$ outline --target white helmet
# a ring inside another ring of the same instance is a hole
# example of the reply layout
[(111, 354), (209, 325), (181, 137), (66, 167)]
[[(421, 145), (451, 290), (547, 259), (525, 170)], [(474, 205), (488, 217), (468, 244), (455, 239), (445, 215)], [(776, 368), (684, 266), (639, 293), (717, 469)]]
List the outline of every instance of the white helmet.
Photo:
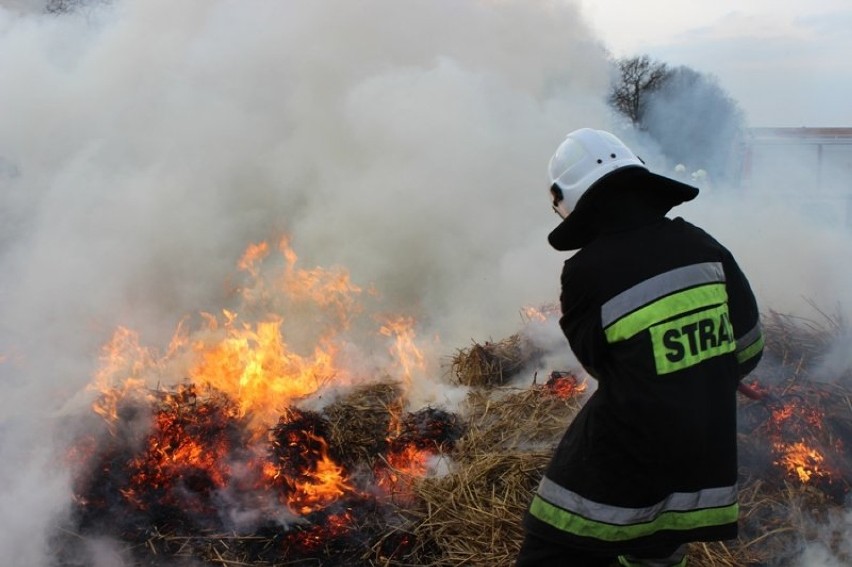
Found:
[(549, 171), (552, 194), (557, 186), (561, 191), (563, 201), (559, 202), (558, 195), (554, 196), (554, 207), (563, 217), (573, 210), (582, 195), (597, 181), (609, 173), (621, 168), (631, 166), (645, 167), (642, 161), (619, 139), (609, 132), (587, 128), (581, 128), (570, 133), (557, 149), (549, 164)]

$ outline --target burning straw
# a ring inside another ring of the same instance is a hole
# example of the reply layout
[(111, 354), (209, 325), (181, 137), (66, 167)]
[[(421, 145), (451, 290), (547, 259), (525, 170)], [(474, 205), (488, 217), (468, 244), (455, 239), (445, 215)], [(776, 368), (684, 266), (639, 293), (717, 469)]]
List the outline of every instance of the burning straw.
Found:
[[(582, 404), (586, 383), (574, 372), (552, 372), (546, 381), (526, 388), (495, 387), (530, 360), (518, 335), (499, 343), (487, 343), (459, 353), (453, 364), (458, 381), (473, 385), (459, 415), (431, 407), (409, 413), (400, 384), (389, 379), (358, 387), (317, 413), (288, 407), (262, 440), (269, 444), (259, 452), (257, 436), (245, 430), (250, 420), (239, 415), (228, 396), (191, 388), (143, 397), (150, 403), (116, 404), (109, 430), (101, 439), (84, 440), (76, 448), (78, 465), (84, 475), (78, 479), (73, 524), (55, 538), (58, 567), (79, 567), (87, 563), (74, 557), (85, 537), (109, 535), (124, 544), (127, 557), (145, 564), (171, 565), (165, 558), (186, 558), (203, 565), (281, 566), (298, 564), (404, 566), (511, 566), (522, 541), (521, 521), (556, 444)], [(805, 546), (817, 541), (843, 561), (852, 562), (840, 545), (849, 534), (843, 520), (852, 482), (852, 395), (841, 379), (833, 384), (813, 381), (809, 375), (841, 327), (821, 328), (811, 322), (771, 313), (765, 319), (767, 353), (755, 377), (772, 398), (762, 401), (741, 399), (739, 427), (741, 506), (740, 536), (738, 541), (690, 545), (692, 567), (768, 565), (795, 566)], [(149, 419), (156, 428), (148, 437), (139, 437), (138, 424)], [(244, 520), (239, 526), (221, 508), (225, 503)], [(321, 487), (335, 489), (323, 496), (314, 493)], [(197, 451), (197, 441), (215, 442)]]

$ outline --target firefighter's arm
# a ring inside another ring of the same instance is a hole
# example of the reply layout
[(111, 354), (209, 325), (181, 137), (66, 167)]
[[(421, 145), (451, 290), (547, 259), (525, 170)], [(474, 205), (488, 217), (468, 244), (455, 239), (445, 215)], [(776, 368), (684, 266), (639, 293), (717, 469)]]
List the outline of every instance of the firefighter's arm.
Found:
[(755, 369), (762, 356), (764, 341), (757, 304), (749, 283), (733, 257), (729, 255), (724, 261), (724, 265), (729, 302), (730, 316), (736, 343), (736, 354), (740, 369), (740, 377), (744, 377)]
[(559, 324), (568, 341), (571, 348), (578, 361), (591, 376), (599, 379), (599, 371), (606, 347), (600, 319), (600, 307), (597, 301), (586, 282), (572, 271), (569, 259), (565, 264), (562, 274), (560, 302), (562, 313)]

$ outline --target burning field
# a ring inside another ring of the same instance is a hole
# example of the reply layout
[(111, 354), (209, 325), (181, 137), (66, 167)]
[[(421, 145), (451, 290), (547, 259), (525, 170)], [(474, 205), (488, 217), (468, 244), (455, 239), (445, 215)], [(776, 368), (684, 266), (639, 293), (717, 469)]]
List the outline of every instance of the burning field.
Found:
[[(520, 520), (556, 442), (583, 400), (589, 384), (578, 370), (542, 369), (543, 354), (523, 333), (458, 350), (440, 380), (466, 392), (464, 402), (450, 408), (412, 402), (426, 365), (410, 319), (393, 315), (374, 319), (374, 333), (387, 344), (386, 365), (365, 370), (345, 332), (359, 323), (361, 290), (344, 270), (302, 269), (286, 238), (275, 249), (266, 243), (250, 246), (238, 264), (246, 284), (235, 287), (241, 310), (200, 315), (196, 324), (184, 320), (162, 354), (144, 347), (135, 332), (121, 327), (104, 347), (100, 367), (92, 382), (92, 411), (70, 421), (67, 429), (76, 431), (62, 464), (74, 472), (72, 513), (53, 535), (55, 566), (90, 566), (94, 547), (106, 541), (121, 565), (512, 565), (521, 537)], [(847, 376), (830, 384), (813, 381), (809, 372), (839, 329), (821, 327), (773, 313), (766, 315), (767, 354), (751, 386), (754, 399), (742, 398), (740, 426), (742, 502), (741, 538), (733, 544), (693, 544), (691, 565), (794, 565), (807, 545), (818, 544), (848, 561), (848, 496), (852, 483), (852, 397)], [(313, 345), (299, 353), (285, 340), (286, 318), (293, 314), (312, 325)], [(547, 322), (549, 313), (530, 311), (524, 318), (526, 326)]]

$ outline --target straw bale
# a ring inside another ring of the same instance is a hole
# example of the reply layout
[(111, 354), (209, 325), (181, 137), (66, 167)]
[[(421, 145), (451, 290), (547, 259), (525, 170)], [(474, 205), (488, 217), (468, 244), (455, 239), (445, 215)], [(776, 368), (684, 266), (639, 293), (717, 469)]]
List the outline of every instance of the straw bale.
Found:
[(324, 412), (330, 424), (328, 440), (330, 448), (349, 466), (360, 464), (372, 465), (377, 455), (383, 453), (386, 448), (391, 421), (396, 416), (400, 416), (404, 404), (401, 384), (393, 381), (380, 381), (355, 388), (351, 393), (326, 407)]
[(451, 362), (451, 372), (457, 382), (462, 385), (483, 387), (503, 385), (543, 354), (534, 345), (520, 334), (515, 334), (499, 342), (486, 342), (482, 344), (475, 343), (468, 349), (458, 350)]

